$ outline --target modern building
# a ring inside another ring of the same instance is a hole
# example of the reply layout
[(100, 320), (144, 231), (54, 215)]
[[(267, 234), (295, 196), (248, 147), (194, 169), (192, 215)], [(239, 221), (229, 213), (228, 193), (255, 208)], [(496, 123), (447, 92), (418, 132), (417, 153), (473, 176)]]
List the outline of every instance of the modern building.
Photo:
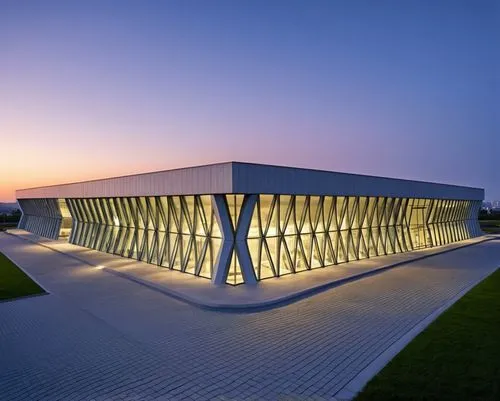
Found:
[(217, 164), (60, 185), (18, 190), (17, 198), (23, 213), (19, 227), (41, 236), (54, 239), (65, 238), (71, 243), (210, 279), (216, 284), (255, 283), (260, 280), (324, 267), (333, 268), (340, 263), (437, 246), (481, 235), (477, 217), (484, 195), (484, 189), (324, 171), (235, 162)]

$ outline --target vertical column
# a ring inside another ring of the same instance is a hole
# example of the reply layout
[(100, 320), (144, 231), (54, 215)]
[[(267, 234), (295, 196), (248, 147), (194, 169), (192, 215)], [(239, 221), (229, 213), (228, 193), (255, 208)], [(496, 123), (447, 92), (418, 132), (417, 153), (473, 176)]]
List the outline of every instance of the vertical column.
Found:
[(221, 246), (217, 257), (212, 276), (212, 282), (215, 284), (225, 284), (227, 279), (233, 253), (234, 249), (238, 259), (244, 284), (255, 284), (257, 281), (249, 251), (247, 241), (247, 237), (254, 209), (257, 199), (257, 195), (245, 195), (243, 201), (239, 214), (234, 231), (225, 195), (213, 195), (212, 199), (215, 215), (223, 237)]
[(250, 195), (245, 195), (237, 224), (235, 238), (235, 247), (241, 270), (241, 271), (245, 284), (256, 284), (257, 281), (248, 247), (247, 239), (253, 213), (257, 200), (257, 195), (252, 194)]
[(216, 260), (212, 277), (212, 282), (215, 284), (225, 284), (230, 266), (234, 242), (233, 230), (232, 228), (231, 219), (224, 194), (212, 195), (212, 203), (214, 210), (216, 219), (222, 235), (222, 242)]

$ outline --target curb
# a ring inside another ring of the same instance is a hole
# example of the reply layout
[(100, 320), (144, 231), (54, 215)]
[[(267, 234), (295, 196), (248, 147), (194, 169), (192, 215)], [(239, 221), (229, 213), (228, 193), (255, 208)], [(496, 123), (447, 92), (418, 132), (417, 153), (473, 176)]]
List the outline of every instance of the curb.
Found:
[(42, 292), (44, 293), (36, 294), (26, 295), (13, 298), (6, 299), (0, 300), (0, 304), (4, 304), (6, 303), (18, 301), (27, 299), (31, 298), (40, 297), (48, 295), (52, 295), (48, 292)]
[(482, 240), (471, 244), (467, 244), (451, 249), (443, 250), (443, 251), (421, 256), (416, 258), (387, 265), (378, 267), (372, 270), (364, 272), (347, 277), (328, 282), (323, 284), (287, 295), (280, 298), (258, 303), (251, 303), (244, 305), (236, 305), (214, 304), (208, 305), (204, 304), (205, 309), (209, 309), (227, 312), (252, 312), (272, 309), (290, 304), (312, 296), (333, 288), (368, 277), (379, 274), (385, 271), (407, 264), (454, 251), (460, 249), (472, 246), (492, 240), (491, 238), (486, 238)]
[(442, 314), (452, 306), (460, 299), (477, 285), (487, 278), (500, 268), (500, 267), (486, 273), (473, 283), (469, 285), (437, 309), (417, 323), (405, 334), (394, 342), (367, 365), (352, 379), (340, 390), (335, 394), (334, 399), (337, 401), (349, 401), (356, 397), (368, 383), (375, 376), (400, 352), (415, 338)]
[[(477, 242), (467, 244), (429, 254), (423, 255), (415, 258), (386, 265), (375, 268), (375, 269), (325, 283), (275, 299), (262, 302), (255, 302), (242, 305), (231, 305), (216, 303), (203, 303), (196, 299), (164, 286), (134, 276), (127, 273), (120, 272), (111, 268), (105, 267), (101, 268), (101, 270), (113, 275), (126, 279), (201, 309), (230, 313), (248, 313), (268, 310), (284, 306), (293, 303), (336, 287), (368, 277), (379, 274), (383, 272), (400, 266), (472, 246), (493, 240), (495, 237), (487, 237)], [(13, 236), (44, 247), (53, 251), (67, 256), (90, 266), (96, 267), (100, 266), (74, 255), (63, 252), (48, 245), (31, 239), (22, 237), (16, 234), (6, 232), (6, 234)]]

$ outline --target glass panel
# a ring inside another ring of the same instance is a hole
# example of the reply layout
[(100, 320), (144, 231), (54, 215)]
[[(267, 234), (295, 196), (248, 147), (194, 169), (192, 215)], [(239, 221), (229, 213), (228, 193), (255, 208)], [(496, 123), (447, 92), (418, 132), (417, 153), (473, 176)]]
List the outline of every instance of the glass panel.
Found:
[(170, 268), (177, 270), (181, 270), (182, 263), (181, 262), (181, 249), (182, 235), (174, 233), (170, 233), (168, 234), (171, 247), (170, 250), (171, 251), (170, 258)]
[(153, 230), (157, 229), (158, 225), (156, 201), (157, 200), (153, 197), (149, 197), (145, 200), (147, 200), (148, 220), (148, 229)]
[(311, 220), (310, 205), (311, 207), (311, 197), (307, 196), (305, 198), (305, 203), (303, 206), (303, 211), (301, 217), (299, 229), (301, 234), (307, 233), (311, 233), (313, 228)]
[[(201, 266), (199, 274), (202, 277), (211, 278), (212, 274), (211, 252), (211, 244), (210, 246), (211, 241), (208, 239), (199, 239), (196, 241), (203, 241), (203, 246), (200, 250), (199, 262)], [(197, 243), (197, 248), (199, 245)]]
[(243, 195), (237, 194), (239, 195), (235, 195), (236, 205), (236, 214), (237, 218), (236, 221), (238, 224), (238, 221), (240, 213), (244, 198), (244, 195)]
[(320, 197), (318, 196), (310, 196), (309, 201), (309, 219), (311, 226), (311, 231), (316, 231), (319, 220), (322, 220), (321, 216)]
[(345, 262), (347, 261), (347, 257), (346, 250), (347, 245), (348, 244), (344, 243), (344, 239), (346, 236), (345, 231), (340, 231), (339, 233), (338, 231), (337, 244), (337, 262), (340, 263)]
[(322, 249), (324, 245), (323, 237), (321, 233), (320, 235), (316, 236), (316, 235), (312, 236), (312, 249), (311, 264), (311, 268), (316, 268), (324, 266), (323, 259), (323, 253)]
[[(295, 269), (297, 272), (307, 270), (309, 269), (310, 249), (310, 240), (308, 239), (309, 235), (303, 235), (296, 238), (296, 257), (295, 262), (296, 264)], [(288, 236), (286, 241), (291, 242)]]
[(101, 210), (99, 200), (97, 199), (91, 199), (91, 201), (93, 205), (93, 209), (96, 217), (96, 221), (100, 224), (104, 224), (105, 222), (105, 220)]
[(238, 215), (239, 210), (237, 208), (236, 195), (226, 195), (226, 200), (229, 212), (231, 219), (233, 230), (234, 231), (236, 231)]
[(194, 221), (195, 223), (195, 231), (196, 235), (205, 236), (209, 235), (210, 231), (202, 201), (198, 195), (195, 199), (196, 213), (196, 217)]
[(168, 208), (169, 212), (169, 231), (176, 233), (181, 232), (181, 204), (179, 196), (174, 196), (169, 198), (170, 203)]
[(368, 208), (368, 198), (366, 197), (359, 197), (358, 202), (358, 212), (357, 223), (357, 227), (367, 227), (368, 225), (368, 212), (367, 214)]
[(93, 222), (95, 221), (93, 215), (90, 210), (89, 205), (88, 199), (81, 199), (82, 207), (84, 211), (87, 221), (92, 223)]
[(298, 231), (302, 231), (303, 230), (303, 226), (305, 223), (307, 211), (307, 198), (304, 196), (296, 196), (295, 199), (295, 218), (296, 226)]
[(394, 204), (394, 199), (392, 198), (387, 198), (384, 210), (384, 217), (383, 217), (385, 224), (383, 225), (387, 226), (391, 224), (390, 220), (392, 215), (392, 212)]
[(156, 197), (156, 203), (158, 218), (158, 230), (161, 231), (167, 231), (166, 226), (167, 228), (168, 222), (167, 224), (168, 218), (168, 202), (166, 197)]
[(231, 258), (231, 262), (227, 280), (226, 282), (229, 284), (235, 285), (239, 284), (243, 282), (243, 278), (241, 272), (241, 270), (238, 259), (236, 256), (236, 252), (234, 250)]
[(359, 259), (369, 258), (369, 250), (368, 252), (369, 244), (369, 229), (367, 228), (362, 228), (360, 231), (359, 247), (359, 251), (358, 255)]
[(336, 202), (336, 210), (338, 225), (341, 230), (346, 230), (349, 226), (348, 217), (346, 212), (347, 210), (347, 198), (345, 197), (337, 197)]
[(137, 221), (138, 223), (138, 227), (142, 229), (146, 227), (147, 227), (147, 219), (148, 221), (147, 214), (147, 210), (146, 201), (145, 197), (144, 197), (137, 198), (138, 213), (138, 217)]
[(279, 250), (278, 246), (279, 246), (278, 238), (276, 237), (268, 237), (266, 238), (267, 248), (269, 252), (268, 256), (270, 257), (277, 272), (279, 271)]
[(184, 263), (186, 273), (194, 274), (196, 265), (196, 246), (194, 238), (197, 238), (194, 236), (183, 235), (183, 241)]
[(275, 204), (276, 204), (276, 198), (271, 195), (260, 195), (260, 214), (263, 232), (264, 236), (274, 236), (278, 235), (277, 222), (277, 216)]
[(146, 261), (147, 259), (148, 244), (147, 237), (145, 234), (145, 230), (141, 229), (140, 228), (137, 232), (138, 255), (138, 259), (142, 261)]
[(348, 210), (347, 208), (348, 223), (350, 228), (356, 228), (358, 227), (357, 222), (357, 198), (355, 197), (349, 197), (348, 200)]
[(109, 216), (110, 220), (110, 224), (117, 226), (128, 227), (129, 223), (128, 216), (125, 208), (123, 199), (114, 198), (110, 198), (108, 202)]
[(324, 262), (325, 266), (327, 266), (335, 264), (335, 254), (333, 244), (335, 244), (334, 234), (335, 236), (336, 234), (328, 232), (323, 234), (324, 235), (325, 247), (325, 251)]
[(349, 261), (357, 260), (357, 252), (354, 241), (354, 237), (353, 234), (359, 231), (355, 230), (355, 231), (348, 230), (343, 232), (348, 236), (344, 236), (344, 234), (342, 234), (344, 239), (344, 244), (348, 243), (347, 244), (347, 248), (348, 258)]
[(194, 196), (183, 196), (181, 199), (181, 203), (183, 206), (182, 230), (182, 233), (186, 234), (193, 233), (194, 221), (194, 215), (195, 217), (194, 210), (195, 207), (194, 202)]
[(324, 227), (324, 231), (330, 231), (331, 229), (335, 229), (332, 224), (333, 218), (333, 214), (334, 210), (332, 208), (333, 202), (333, 198), (329, 196), (325, 196), (323, 202), (323, 215)]
[(280, 214), (279, 218), (280, 224), (280, 232), (289, 235), (295, 233), (295, 225), (293, 217), (293, 198), (288, 195), (280, 195), (280, 199), (279, 206)]
[(274, 264), (271, 258), (271, 253), (267, 244), (267, 241), (262, 241), (261, 260), (260, 278), (262, 279), (278, 275), (275, 273)]
[(73, 224), (73, 220), (69, 209), (65, 199), (57, 199), (57, 205), (60, 212), (61, 218), (61, 223), (59, 233), (59, 238), (69, 238)]
[(112, 225), (111, 213), (110, 212), (107, 198), (100, 198), (102, 199), (97, 199), (97, 203), (98, 203), (104, 220), (104, 224), (109, 225), (107, 226)]
[(219, 226), (219, 222), (217, 220), (215, 216), (215, 213), (212, 212), (211, 215), (211, 237), (214, 238), (222, 238), (222, 235), (221, 230)]
[[(280, 271), (280, 275), (283, 275), (288, 274), (293, 272), (293, 260), (288, 248), (287, 243), (291, 241), (287, 241), (282, 237), (281, 241), (280, 242), (280, 263), (279, 267)], [(290, 237), (293, 238), (295, 237)]]
[(256, 238), (252, 238), (247, 240), (247, 243), (255, 274), (256, 274), (257, 279), (260, 279), (260, 273), (259, 275), (260, 270), (259, 265), (260, 267), (260, 239)]
[(254, 208), (248, 235), (248, 238), (259, 238), (262, 234), (260, 223), (259, 215), (260, 203), (260, 199), (258, 199)]
[(212, 266), (215, 266), (216, 261), (221, 248), (222, 240), (219, 238), (212, 238), (211, 241), (211, 256)]

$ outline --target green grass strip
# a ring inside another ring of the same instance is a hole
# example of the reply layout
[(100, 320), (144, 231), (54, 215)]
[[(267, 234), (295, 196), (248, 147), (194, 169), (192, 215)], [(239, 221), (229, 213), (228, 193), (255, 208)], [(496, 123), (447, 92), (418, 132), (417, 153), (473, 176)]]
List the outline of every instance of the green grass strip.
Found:
[(500, 400), (500, 270), (498, 270), (471, 290), (438, 318), (393, 359), (381, 372), (372, 379), (355, 400), (360, 401), (421, 400), (462, 401)]
[(4, 255), (0, 252), (0, 300), (6, 300), (24, 296), (40, 294), (44, 293), (44, 290), (38, 285)]

